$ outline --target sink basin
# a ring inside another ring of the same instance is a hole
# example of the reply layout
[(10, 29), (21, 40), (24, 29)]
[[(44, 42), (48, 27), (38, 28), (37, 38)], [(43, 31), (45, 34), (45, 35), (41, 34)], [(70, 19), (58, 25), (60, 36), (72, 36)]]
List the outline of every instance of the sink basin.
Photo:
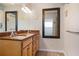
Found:
[(13, 37), (10, 37), (14, 39), (19, 39), (20, 40), (24, 39), (33, 35), (34, 34), (29, 34), (27, 35), (17, 35)]
[(27, 37), (25, 36), (15, 36), (11, 38), (15, 39), (23, 39)]

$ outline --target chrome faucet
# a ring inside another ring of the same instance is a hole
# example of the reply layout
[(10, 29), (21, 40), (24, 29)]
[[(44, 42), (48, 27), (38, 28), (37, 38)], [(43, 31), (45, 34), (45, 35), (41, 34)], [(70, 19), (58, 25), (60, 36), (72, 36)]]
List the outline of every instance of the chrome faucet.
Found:
[(15, 35), (15, 34), (12, 30), (10, 37), (14, 37)]

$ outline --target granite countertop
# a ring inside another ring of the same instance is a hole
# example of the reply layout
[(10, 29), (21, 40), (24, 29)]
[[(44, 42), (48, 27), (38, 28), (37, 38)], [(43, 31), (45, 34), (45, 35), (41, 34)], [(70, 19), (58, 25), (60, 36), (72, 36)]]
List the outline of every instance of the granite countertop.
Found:
[(0, 37), (0, 40), (16, 40), (21, 41), (33, 36), (35, 34), (28, 33), (30, 34), (19, 34), (17, 35), (12, 37), (8, 36)]

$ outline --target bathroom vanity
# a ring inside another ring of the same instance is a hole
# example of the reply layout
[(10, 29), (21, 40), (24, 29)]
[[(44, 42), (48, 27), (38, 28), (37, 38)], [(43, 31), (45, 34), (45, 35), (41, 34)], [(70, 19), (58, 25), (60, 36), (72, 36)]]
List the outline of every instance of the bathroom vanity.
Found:
[(32, 56), (36, 55), (37, 52), (39, 47), (39, 39), (40, 35), (37, 33), (24, 33), (26, 32), (22, 33), (16, 35), (12, 37), (8, 36), (4, 36), (0, 37), (0, 56)]

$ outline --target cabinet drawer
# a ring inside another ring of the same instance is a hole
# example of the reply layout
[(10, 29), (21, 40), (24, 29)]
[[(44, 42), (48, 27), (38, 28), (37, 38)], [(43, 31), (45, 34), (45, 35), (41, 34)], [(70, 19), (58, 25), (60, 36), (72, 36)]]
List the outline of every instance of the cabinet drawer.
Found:
[(24, 41), (23, 42), (23, 48), (24, 48), (29, 44), (32, 42), (32, 38), (33, 37), (29, 38)]

